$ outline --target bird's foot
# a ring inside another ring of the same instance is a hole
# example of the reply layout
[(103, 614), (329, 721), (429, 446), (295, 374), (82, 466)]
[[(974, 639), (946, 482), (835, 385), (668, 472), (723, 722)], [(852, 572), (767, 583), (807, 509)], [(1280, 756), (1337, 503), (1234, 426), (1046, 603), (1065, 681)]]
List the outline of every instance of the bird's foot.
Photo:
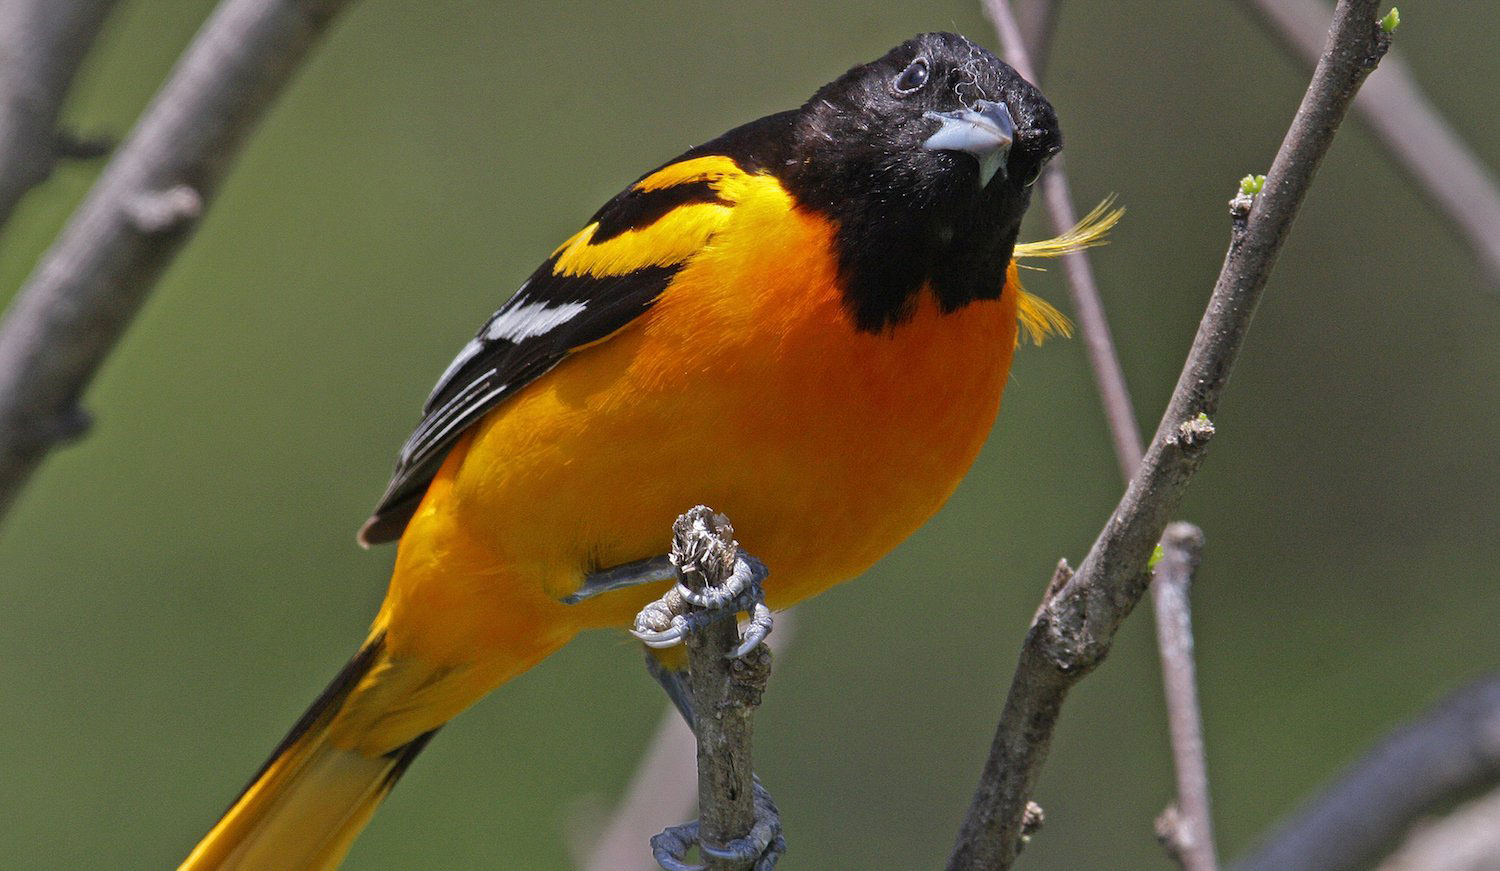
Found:
[[(711, 560), (731, 560), (721, 582), (691, 585), (683, 579), (659, 599), (647, 605), (637, 616), (632, 634), (649, 647), (664, 648), (683, 643), (687, 636), (716, 620), (734, 617), (743, 611), (750, 617), (742, 628), (741, 642), (730, 656), (741, 659), (756, 648), (772, 631), (773, 615), (765, 603), (762, 581), (767, 573), (765, 566), (733, 544), (725, 551), (697, 544), (708, 537), (691, 537), (686, 529), (674, 529), (676, 540), (670, 558), (682, 575), (702, 580), (706, 574), (701, 568)], [(679, 520), (679, 524), (703, 521), (690, 513)]]
[(788, 847), (783, 836), (779, 812), (771, 796), (756, 778), (752, 783), (756, 822), (748, 835), (717, 847), (702, 843), (700, 839), (700, 823), (695, 821), (668, 828), (651, 839), (653, 855), (660, 866), (667, 871), (705, 871), (706, 865), (689, 863), (685, 856), (695, 844), (705, 857), (753, 864), (750, 871), (772, 871)]

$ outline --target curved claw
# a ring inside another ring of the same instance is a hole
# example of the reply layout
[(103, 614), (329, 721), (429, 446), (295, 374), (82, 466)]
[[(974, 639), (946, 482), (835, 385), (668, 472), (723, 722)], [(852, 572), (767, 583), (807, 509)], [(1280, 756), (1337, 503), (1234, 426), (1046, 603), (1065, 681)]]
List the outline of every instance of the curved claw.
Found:
[(753, 871), (772, 871), (788, 847), (782, 833), (779, 811), (769, 793), (755, 777), (753, 784), (756, 822), (748, 835), (717, 848), (703, 844), (700, 839), (699, 823), (695, 821), (668, 828), (651, 838), (653, 856), (664, 871), (704, 871), (705, 866), (687, 864), (682, 858), (695, 843), (703, 855), (716, 859), (745, 862), (754, 859)]
[(787, 843), (783, 835), (777, 834), (751, 871), (773, 871), (782, 855), (787, 851)]
[(632, 629), (631, 634), (647, 646), (660, 649), (674, 646), (683, 643), (690, 631), (688, 622), (683, 616), (677, 616), (672, 618), (669, 628), (659, 631)]
[(699, 823), (694, 821), (676, 826), (669, 827), (650, 839), (653, 855), (659, 866), (666, 871), (706, 871), (706, 866), (686, 863), (683, 859), (687, 852), (698, 840)]
[(704, 855), (723, 860), (737, 860), (743, 862), (762, 856), (777, 834), (769, 822), (758, 819), (750, 834), (745, 837), (730, 842), (722, 847), (717, 848), (704, 844), (699, 845), (700, 850)]
[(750, 620), (745, 624), (740, 645), (726, 658), (738, 659), (745, 657), (759, 645), (772, 632), (774, 620), (771, 610), (762, 602), (756, 602), (752, 607)]

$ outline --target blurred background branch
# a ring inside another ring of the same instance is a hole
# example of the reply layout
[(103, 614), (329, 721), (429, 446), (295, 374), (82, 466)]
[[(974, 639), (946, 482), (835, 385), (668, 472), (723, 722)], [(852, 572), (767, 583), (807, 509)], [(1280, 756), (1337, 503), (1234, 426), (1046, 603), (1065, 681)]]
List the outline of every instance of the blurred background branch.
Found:
[(72, 156), (97, 156), (89, 149), (78, 155), (78, 141), (59, 128), (59, 114), (73, 79), (116, 0), (8, 0), (0, 4), (0, 230), (5, 226), (24, 194), (47, 178), (58, 159)]
[(1495, 790), (1479, 798), (1467, 802), (1441, 818), (1418, 822), (1398, 849), (1377, 867), (1376, 871), (1491, 871), (1500, 866), (1500, 790)]
[[(1500, 674), (1493, 674), (1457, 692), (1386, 739), (1263, 839), (1261, 847), (1229, 866), (1229, 871), (1355, 871), (1375, 865), (1423, 815), (1440, 811), (1457, 799), (1500, 786)], [(1442, 866), (1422, 865), (1423, 871), (1438, 871)]]
[[(1134, 410), (1087, 249), (1064, 254), (1062, 260), (1075, 313), (1107, 420), (1122, 478), (1127, 484), (1139, 467), (1144, 450)], [(1055, 26), (1059, 3), (1048, 0), (1030, 0), (1013, 8), (1007, 0), (984, 0), (983, 9), (996, 29), (1005, 59), (1025, 78), (1040, 85), (1048, 43)], [(1064, 166), (1065, 157), (1059, 154), (1049, 165), (1038, 183), (1054, 235), (1061, 236), (1079, 222)]]
[(215, 10), (93, 188), (10, 305), (0, 325), (0, 521), (51, 446), (77, 433), (81, 395), (122, 335), (156, 281), (193, 230), (251, 130), (345, 2), (341, 0), (225, 0)]

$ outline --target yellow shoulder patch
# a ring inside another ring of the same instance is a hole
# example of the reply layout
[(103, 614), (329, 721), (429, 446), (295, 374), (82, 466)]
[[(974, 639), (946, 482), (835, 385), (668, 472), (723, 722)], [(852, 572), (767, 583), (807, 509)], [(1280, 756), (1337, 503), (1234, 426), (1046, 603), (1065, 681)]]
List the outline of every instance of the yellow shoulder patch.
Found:
[(675, 206), (650, 223), (594, 242), (598, 224), (589, 224), (555, 250), (554, 274), (566, 276), (586, 275), (600, 278), (624, 275), (640, 269), (678, 265), (699, 252), (714, 233), (723, 227), (742, 195), (746, 174), (730, 157), (706, 156), (671, 164), (647, 176), (633, 186), (632, 191), (648, 194), (690, 184), (708, 184), (713, 190), (717, 200), (710, 202), (687, 202)]
[(660, 219), (641, 229), (630, 230), (595, 245), (592, 241), (597, 225), (591, 223), (560, 248), (553, 272), (558, 275), (589, 275), (595, 277), (620, 276), (643, 268), (675, 265), (686, 260), (702, 249), (708, 238), (728, 220), (731, 206), (702, 203), (677, 207)]
[(671, 164), (647, 176), (636, 183), (635, 188), (642, 191), (651, 191), (699, 181), (716, 182), (724, 176), (745, 174), (731, 158), (720, 156), (705, 156)]

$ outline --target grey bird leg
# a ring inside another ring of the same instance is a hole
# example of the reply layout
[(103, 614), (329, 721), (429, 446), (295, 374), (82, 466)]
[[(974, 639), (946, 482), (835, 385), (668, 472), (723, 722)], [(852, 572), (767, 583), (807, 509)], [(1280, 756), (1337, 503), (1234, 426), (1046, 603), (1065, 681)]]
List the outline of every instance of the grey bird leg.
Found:
[(666, 555), (646, 559), (598, 570), (587, 575), (578, 591), (562, 599), (564, 604), (574, 605), (603, 593), (638, 585), (679, 580), (678, 572)]

